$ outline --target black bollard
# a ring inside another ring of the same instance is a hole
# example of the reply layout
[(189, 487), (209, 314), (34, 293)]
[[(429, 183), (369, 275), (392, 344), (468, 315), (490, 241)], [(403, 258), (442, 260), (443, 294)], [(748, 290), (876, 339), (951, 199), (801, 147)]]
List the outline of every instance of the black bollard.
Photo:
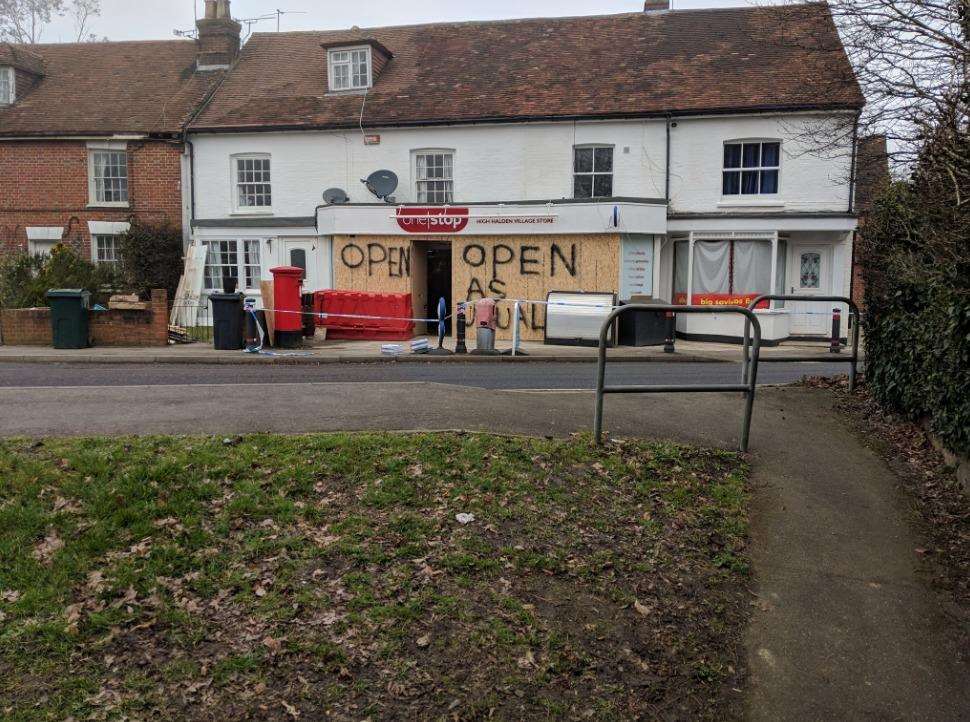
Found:
[(830, 353), (836, 354), (841, 353), (842, 349), (841, 342), (841, 311), (838, 307), (833, 309), (832, 336), (830, 346)]
[(666, 317), (666, 337), (664, 347), (664, 352), (670, 354), (675, 353), (675, 338), (676, 318), (674, 312), (667, 312)]
[(466, 344), (466, 336), (467, 324), (464, 304), (459, 304), (456, 319), (456, 345), (455, 354), (467, 354), (468, 350)]

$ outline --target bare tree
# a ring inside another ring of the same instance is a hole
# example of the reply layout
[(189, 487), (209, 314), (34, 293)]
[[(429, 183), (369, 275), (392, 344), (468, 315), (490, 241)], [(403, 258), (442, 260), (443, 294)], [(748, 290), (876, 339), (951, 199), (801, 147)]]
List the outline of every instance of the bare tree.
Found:
[(42, 36), (44, 28), (57, 16), (63, 13), (63, 0), (0, 0), (0, 40), (16, 43), (31, 44), (39, 42)]
[(0, 0), (0, 41), (22, 44), (34, 44), (41, 41), (45, 30), (54, 19), (69, 14), (73, 16), (77, 42), (98, 40), (89, 30), (89, 24), (92, 18), (99, 15), (101, 7), (100, 0)]
[(88, 24), (92, 17), (100, 16), (101, 6), (100, 0), (73, 0), (72, 7), (72, 12), (76, 33), (76, 42), (95, 42), (99, 38), (93, 33), (89, 32)]
[[(968, 62), (970, 58), (970, 0), (829, 0), (828, 7), (867, 104), (856, 124), (842, 126), (837, 134), (816, 131), (816, 143), (819, 148), (836, 145), (845, 146), (846, 134), (870, 135), (881, 134), (887, 137), (893, 159), (904, 166), (911, 166), (917, 159), (925, 140), (931, 136), (944, 118), (951, 127), (966, 129), (968, 117)], [(823, 97), (844, 85), (844, 78), (820, 78), (818, 91)], [(807, 41), (823, 52), (835, 50), (814, 37)], [(818, 3), (794, 6), (806, 14), (818, 12)]]

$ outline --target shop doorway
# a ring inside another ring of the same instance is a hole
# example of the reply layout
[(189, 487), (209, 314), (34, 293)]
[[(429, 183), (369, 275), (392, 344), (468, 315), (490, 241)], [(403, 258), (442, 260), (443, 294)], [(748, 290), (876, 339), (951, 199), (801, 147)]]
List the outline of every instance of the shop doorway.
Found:
[[(437, 318), (439, 299), (444, 298), (449, 317), (453, 312), (452, 281), (452, 243), (428, 243), (422, 245), (426, 248), (427, 268), (427, 299), (426, 318)], [(450, 334), (452, 329), (451, 318), (446, 323), (446, 334)], [(437, 329), (430, 323), (429, 332), (436, 333)]]

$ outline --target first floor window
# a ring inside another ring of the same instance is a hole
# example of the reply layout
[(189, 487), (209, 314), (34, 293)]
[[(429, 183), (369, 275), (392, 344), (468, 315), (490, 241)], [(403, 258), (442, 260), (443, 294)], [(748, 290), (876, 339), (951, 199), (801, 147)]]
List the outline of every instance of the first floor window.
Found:
[(725, 143), (724, 150), (722, 189), (723, 196), (770, 195), (778, 194), (780, 157), (780, 142), (751, 142)]
[(92, 200), (94, 204), (111, 204), (118, 205), (127, 204), (129, 199), (127, 153), (123, 150), (93, 150), (90, 157), (91, 179), (93, 187)]
[(226, 278), (234, 280), (245, 290), (258, 290), (261, 278), (260, 247), (260, 240), (221, 240), (217, 241), (205, 241), (204, 244), (208, 251), (205, 270), (205, 287), (207, 291), (218, 291), (224, 287)]
[(95, 258), (98, 263), (110, 264), (116, 267), (120, 266), (120, 237), (116, 235), (95, 235), (93, 239), (95, 254)]
[(576, 147), (574, 151), (574, 198), (594, 198), (611, 197), (613, 193), (613, 147)]
[(15, 78), (13, 69), (9, 67), (0, 67), (0, 105), (8, 105), (13, 103), (15, 98), (14, 78)]
[(417, 200), (421, 203), (453, 203), (453, 173), (454, 167), (453, 156), (452, 152), (420, 152), (415, 155), (416, 167)]
[(271, 159), (267, 156), (248, 156), (235, 158), (236, 203), (237, 209), (268, 209), (272, 208)]

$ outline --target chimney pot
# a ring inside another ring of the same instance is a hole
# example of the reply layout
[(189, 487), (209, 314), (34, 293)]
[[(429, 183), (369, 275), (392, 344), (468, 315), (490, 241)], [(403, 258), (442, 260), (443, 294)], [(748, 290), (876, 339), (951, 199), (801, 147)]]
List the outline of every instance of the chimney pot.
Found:
[(204, 15), (205, 19), (215, 19), (217, 11), (217, 4), (216, 0), (205, 0), (205, 13)]
[(669, 0), (645, 0), (644, 12), (648, 13), (653, 12), (665, 11), (670, 9), (670, 4)]

